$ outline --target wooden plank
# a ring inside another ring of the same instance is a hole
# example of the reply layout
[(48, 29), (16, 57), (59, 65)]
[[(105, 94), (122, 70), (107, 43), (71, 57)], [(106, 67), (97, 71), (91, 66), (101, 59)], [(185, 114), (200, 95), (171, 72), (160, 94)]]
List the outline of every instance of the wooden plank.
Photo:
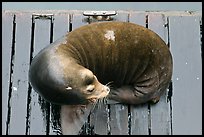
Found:
[(54, 41), (55, 41), (60, 38), (64, 35), (67, 34), (68, 30), (69, 32), (69, 14), (67, 13), (65, 14), (54, 14), (54, 34), (53, 32)]
[(110, 105), (110, 123), (109, 121), (110, 127), (110, 134), (113, 135), (128, 135), (129, 131), (128, 124), (129, 126), (128, 121), (128, 107), (127, 105), (115, 104), (114, 105)]
[[(43, 115), (40, 104), (39, 103), (39, 94), (32, 89), (31, 98), (31, 113), (30, 134), (46, 134), (46, 126), (47, 126), (44, 120), (44, 118), (47, 116), (43, 116)], [(34, 49), (33, 56), (36, 56), (39, 51), (43, 49), (46, 46), (50, 44), (50, 28), (51, 22), (50, 20), (36, 19), (35, 20), (35, 25), (34, 42)]]
[[(108, 133), (107, 125), (108, 121), (108, 114), (107, 110), (109, 108), (107, 108), (108, 106), (104, 104), (100, 104), (100, 109), (98, 109), (96, 108), (94, 112), (90, 115), (90, 121), (87, 121), (85, 124), (85, 128), (83, 132), (83, 133), (87, 134), (88, 129), (86, 128), (89, 128), (88, 123), (90, 123), (90, 128), (91, 126), (94, 130), (94, 134), (105, 135), (109, 134)], [(73, 15), (72, 24), (72, 30), (73, 30), (81, 26), (88, 24), (89, 23), (84, 21), (84, 16), (81, 14), (75, 14)]]
[[(148, 104), (144, 104), (140, 105), (134, 106), (133, 105), (130, 107), (131, 111), (131, 125), (130, 134), (133, 135), (148, 135), (149, 133), (149, 115)], [(145, 20), (146, 22), (146, 14), (144, 13), (131, 12), (129, 16), (129, 22), (135, 23), (140, 25), (144, 26), (146, 25)]]
[(13, 72), (13, 78), (12, 82), (13, 82), (12, 86), (11, 109), (10, 133), (11, 134), (25, 134), (26, 132), (26, 126), (27, 106), (28, 83), (28, 71), (30, 63), (30, 52), (31, 32), (31, 22), (32, 24), (31, 18), (31, 14), (23, 14), (17, 13), (16, 16), (16, 32), (15, 39), (16, 37), (15, 48), (15, 56)]
[[(119, 104), (111, 104), (110, 107), (110, 116), (109, 120), (110, 132), (111, 135), (128, 135), (129, 130), (128, 127), (128, 107), (127, 105)], [(127, 22), (128, 20), (128, 13), (118, 12), (119, 13), (115, 16), (113, 17), (117, 20), (114, 21), (120, 21)]]
[(149, 118), (148, 120), (149, 115), (148, 110), (148, 105), (146, 104), (143, 104), (139, 105), (134, 105), (136, 106), (132, 105), (131, 108), (131, 133), (129, 134), (134, 135), (147, 135), (149, 134), (148, 127), (148, 122)]
[(107, 135), (109, 131), (108, 126), (109, 119), (108, 116), (108, 105), (101, 103), (102, 104), (98, 104), (92, 113), (90, 117), (90, 124), (93, 129), (93, 133), (97, 135)]
[[(152, 104), (150, 105), (151, 123), (151, 135), (168, 135), (171, 133), (170, 128), (171, 123), (170, 122), (170, 104), (171, 103), (167, 102), (167, 96), (168, 94), (167, 89), (164, 94), (161, 96), (160, 101), (156, 104), (152, 105)], [(160, 14), (149, 14), (148, 17), (148, 28), (152, 30), (160, 36), (166, 43), (166, 44), (168, 43), (167, 28), (166, 26), (165, 28), (165, 24), (166, 20), (164, 15)]]
[[(71, 14), (70, 13), (69, 20), (67, 20), (71, 22), (69, 22), (70, 24), (69, 25), (69, 29), (67, 30), (71, 31), (77, 28), (86, 24), (87, 24), (87, 22), (83, 22), (83, 18), (82, 14), (73, 14), (75, 15)], [(85, 134), (88, 134), (86, 133), (88, 129), (85, 128), (89, 127), (86, 125), (88, 125), (87, 121), (88, 122), (87, 120), (85, 123), (86, 127), (85, 125), (82, 132)], [(68, 127), (64, 128), (65, 127), (62, 127), (66, 130), (66, 128), (70, 128)]]
[[(55, 41), (63, 36), (68, 32), (69, 28), (69, 15), (68, 13), (66, 14), (55, 14), (54, 17), (54, 22), (53, 35), (53, 39), (54, 37), (53, 41)], [(59, 135), (61, 132), (57, 124), (56, 126), (55, 123), (53, 115), (57, 115), (56, 114), (52, 114), (55, 112), (52, 113), (51, 111), (50, 123), (51, 121), (50, 126), (50, 131), (49, 135)], [(51, 104), (51, 109), (55, 109), (52, 107), (55, 107), (54, 104)]]
[(84, 16), (81, 14), (76, 13), (78, 14), (73, 14), (71, 22), (72, 26), (72, 31), (77, 28), (87, 24), (89, 23), (84, 21)]
[(174, 60), (173, 83), (172, 112), (173, 110), (173, 134), (184, 134), (188, 135), (193, 134), (202, 134), (202, 75), (202, 65), (201, 50), (200, 31), (199, 16), (169, 16), (170, 26), (170, 46), (171, 50)]
[(8, 106), (9, 88), (10, 78), (10, 71), (11, 59), (12, 41), (13, 20), (13, 16), (12, 14), (3, 12), (2, 15), (2, 51), (2, 134), (5, 135), (6, 133), (6, 124), (7, 120)]

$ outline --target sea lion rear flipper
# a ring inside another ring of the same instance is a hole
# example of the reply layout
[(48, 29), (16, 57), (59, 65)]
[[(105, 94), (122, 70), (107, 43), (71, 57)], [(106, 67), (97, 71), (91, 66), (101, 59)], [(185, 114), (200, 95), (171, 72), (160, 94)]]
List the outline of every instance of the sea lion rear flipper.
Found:
[(81, 129), (83, 125), (87, 119), (89, 114), (93, 107), (92, 103), (87, 105), (63, 105), (61, 108), (61, 123), (62, 131), (63, 135), (71, 135), (71, 134), (75, 135), (79, 134), (79, 132)]

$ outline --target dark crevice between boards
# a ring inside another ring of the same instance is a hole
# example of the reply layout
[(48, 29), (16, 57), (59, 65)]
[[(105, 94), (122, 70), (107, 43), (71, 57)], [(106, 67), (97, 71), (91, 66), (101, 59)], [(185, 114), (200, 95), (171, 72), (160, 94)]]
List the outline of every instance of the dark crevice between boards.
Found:
[(171, 81), (168, 88), (169, 90), (167, 98), (168, 101), (169, 99), (170, 105), (170, 134), (173, 135), (173, 128), (172, 125), (173, 127), (172, 123), (173, 125), (172, 121), (173, 123), (172, 119), (173, 121), (172, 112), (172, 102), (171, 98), (173, 93), (173, 88), (172, 81)]
[(107, 111), (106, 111), (108, 115), (106, 116), (108, 116), (107, 119), (107, 135), (111, 135), (111, 129), (110, 124), (111, 116), (110, 118), (111, 113), (110, 110), (111, 112), (110, 105), (111, 104), (107, 104), (106, 107), (107, 107)]
[(72, 26), (73, 14), (69, 14), (69, 32), (73, 31), (72, 30)]
[(131, 135), (131, 105), (128, 105), (128, 135)]
[[(31, 111), (31, 96), (32, 88), (29, 82), (28, 84), (28, 88), (27, 103), (27, 107), (26, 122), (26, 133), (24, 134), (29, 135), (30, 135), (30, 121), (31, 123), (30, 117), (31, 113), (30, 115)], [(30, 65), (31, 63), (33, 58), (34, 46), (34, 33), (35, 27), (34, 16), (32, 16), (32, 20), (31, 33), (31, 37), (30, 52)]]
[[(148, 103), (148, 134), (151, 135), (151, 105), (152, 104)], [(144, 16), (146, 17), (145, 20), (146, 18), (145, 23), (145, 27), (148, 28), (148, 21), (149, 23), (148, 15)]]
[(169, 17), (167, 17), (166, 21), (165, 26), (167, 29), (167, 46), (170, 47), (170, 41), (169, 28)]
[[(172, 122), (173, 118), (172, 120), (172, 102), (173, 88), (173, 84), (172, 79), (171, 81), (168, 88), (167, 98), (167, 102), (169, 102), (170, 108), (170, 134), (173, 135), (173, 129), (172, 124), (173, 120)], [(169, 18), (168, 16), (166, 21), (167, 33), (167, 45), (170, 49), (170, 30), (169, 32), (170, 28), (169, 23)]]
[[(131, 121), (132, 123), (131, 118), (132, 118), (131, 113), (131, 105), (128, 105), (128, 135), (131, 135), (131, 129), (132, 131), (131, 126)], [(130, 22), (130, 13), (128, 13), (127, 18), (127, 22)]]
[(127, 22), (130, 22), (130, 15), (131, 17), (130, 13), (128, 13), (127, 18)]
[(16, 26), (16, 15), (13, 16), (13, 21), (12, 36), (12, 41), (11, 54), (10, 67), (10, 71), (9, 86), (8, 101), (8, 110), (7, 114), (6, 129), (6, 135), (10, 134), (9, 133), (10, 123), (11, 112), (11, 108), (10, 103), (12, 95), (12, 86), (13, 82), (12, 81), (13, 71), (15, 56), (15, 42)]

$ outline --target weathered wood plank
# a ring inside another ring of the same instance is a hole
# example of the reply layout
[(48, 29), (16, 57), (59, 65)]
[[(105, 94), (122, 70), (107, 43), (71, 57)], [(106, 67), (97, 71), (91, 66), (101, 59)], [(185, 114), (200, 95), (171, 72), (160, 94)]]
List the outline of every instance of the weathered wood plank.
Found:
[[(167, 96), (168, 94), (167, 89), (164, 94), (161, 96), (160, 101), (156, 104), (152, 105), (151, 103), (150, 107), (151, 129), (151, 134), (154, 135), (168, 135), (171, 133), (170, 129), (170, 105), (168, 101), (167, 103)], [(165, 25), (166, 20), (164, 15), (160, 14), (149, 14), (148, 17), (148, 28), (152, 30), (156, 33), (167, 43), (168, 43), (167, 28)]]
[[(149, 115), (148, 104), (144, 104), (140, 105), (134, 106), (133, 105), (130, 107), (131, 111), (131, 129), (130, 134), (133, 135), (148, 135), (149, 133)], [(129, 18), (129, 22), (135, 23), (140, 25), (145, 26), (146, 24), (146, 14), (142, 13), (139, 13), (131, 12)]]
[[(83, 21), (83, 17), (82, 14), (77, 13), (75, 14), (70, 14), (69, 19), (69, 23), (70, 23), (69, 27), (69, 31), (73, 31), (74, 29), (78, 29), (77, 28), (87, 24), (89, 23)], [(88, 126), (88, 119), (85, 123), (83, 128), (82, 129), (83, 134), (87, 134)]]
[(6, 124), (7, 120), (8, 106), (9, 88), (10, 78), (10, 71), (11, 59), (12, 41), (13, 19), (13, 15), (9, 13), (4, 13), (3, 11), (2, 16), (2, 134), (5, 135), (6, 133)]
[(169, 16), (170, 26), (170, 46), (171, 50), (174, 60), (173, 83), (172, 112), (173, 110), (173, 134), (187, 134), (185, 135), (194, 134), (202, 134), (202, 75), (202, 66), (201, 51), (200, 30), (199, 17), (193, 16)]
[(93, 126), (93, 130), (94, 134), (99, 135), (107, 135), (109, 131), (108, 126), (108, 105), (104, 104), (100, 103), (102, 104), (98, 104), (91, 115), (90, 116), (90, 124), (92, 128)]
[(110, 123), (109, 121), (110, 127), (110, 134), (113, 135), (128, 135), (129, 131), (128, 124), (128, 107), (127, 105), (113, 104), (115, 105), (110, 105)]
[[(94, 112), (90, 115), (90, 121), (86, 121), (89, 122), (90, 122), (90, 127), (93, 127), (94, 129), (94, 133), (97, 134), (107, 135), (108, 133), (107, 125), (108, 121), (108, 116), (107, 105), (103, 104), (101, 104), (99, 109), (96, 108)], [(81, 26), (88, 24), (89, 23), (84, 21), (84, 16), (81, 14), (75, 14), (73, 15), (72, 24), (72, 30), (73, 30)], [(87, 129), (88, 127), (86, 122), (85, 126), (86, 125), (84, 130), (87, 130), (82, 132), (86, 133), (88, 129)]]
[(133, 104), (131, 107), (131, 133), (129, 134), (134, 135), (148, 135), (149, 133), (148, 128), (149, 120), (148, 116), (149, 118), (148, 105), (146, 104), (142, 104), (140, 105), (134, 106)]
[(71, 22), (72, 26), (72, 30), (73, 30), (84, 25), (88, 24), (89, 23), (84, 21), (84, 16), (81, 14), (74, 14), (73, 13)]
[[(46, 126), (45, 120), (42, 120), (47, 116), (43, 116), (43, 115), (40, 104), (39, 103), (39, 94), (35, 92), (32, 88), (31, 99), (31, 113), (30, 134), (34, 135), (35, 134), (46, 134)], [(49, 20), (35, 19), (35, 23), (34, 44), (34, 48), (33, 57), (37, 55), (37, 53), (41, 50), (46, 46), (50, 44), (50, 29), (51, 21)]]
[[(53, 42), (55, 41), (66, 34), (68, 32), (69, 28), (69, 15), (68, 13), (66, 14), (54, 14), (54, 20), (53, 24), (54, 22), (53, 33)], [(55, 127), (58, 125), (54, 125), (53, 121), (54, 122), (55, 122), (54, 119), (51, 119), (55, 117), (51, 116), (56, 114), (52, 114), (52, 112), (50, 112), (51, 115), (50, 119), (50, 131), (49, 135), (59, 135), (61, 132), (59, 128), (60, 127)], [(51, 110), (52, 109), (55, 109), (53, 108), (52, 107), (55, 107), (53, 103), (51, 106)]]
[[(128, 107), (127, 105), (119, 104), (111, 104), (110, 107), (110, 116), (109, 120), (110, 132), (111, 135), (128, 135), (129, 130), (128, 127)], [(115, 21), (120, 21), (127, 22), (128, 20), (128, 13), (118, 12), (118, 13), (115, 17), (114, 15)]]
[(31, 22), (32, 24), (31, 18), (31, 14), (16, 14), (16, 30), (15, 39), (16, 39), (15, 46), (15, 56), (13, 72), (13, 78), (12, 82), (13, 82), (12, 86), (11, 109), (10, 133), (11, 134), (25, 134), (26, 132), (26, 124), (27, 108), (27, 104), (28, 84), (28, 71), (30, 63), (30, 52), (31, 32)]
[(53, 35), (55, 36), (53, 36), (54, 40), (52, 41), (55, 41), (64, 35), (67, 34), (68, 30), (69, 32), (69, 15), (68, 13), (66, 14), (54, 14), (54, 31)]

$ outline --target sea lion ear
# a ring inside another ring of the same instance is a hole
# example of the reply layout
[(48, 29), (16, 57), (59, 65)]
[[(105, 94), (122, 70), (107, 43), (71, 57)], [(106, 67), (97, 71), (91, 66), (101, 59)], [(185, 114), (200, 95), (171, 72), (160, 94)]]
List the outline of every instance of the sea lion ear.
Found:
[(65, 89), (67, 90), (72, 90), (72, 86), (71, 88), (70, 86)]

